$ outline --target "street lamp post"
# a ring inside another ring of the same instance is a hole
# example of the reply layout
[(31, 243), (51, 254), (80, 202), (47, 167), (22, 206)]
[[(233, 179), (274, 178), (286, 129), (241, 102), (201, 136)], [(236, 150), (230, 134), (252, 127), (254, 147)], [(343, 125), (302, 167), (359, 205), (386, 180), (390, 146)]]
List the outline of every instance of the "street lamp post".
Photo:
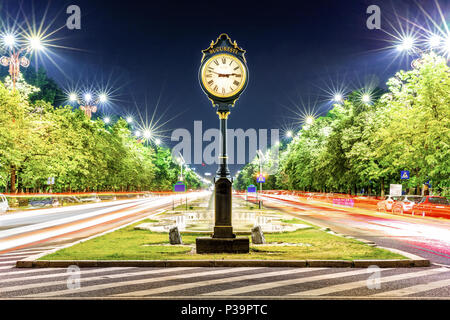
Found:
[(179, 157), (180, 171), (180, 181), (183, 181), (183, 165), (185, 162), (184, 158), (183, 157), (179, 151), (179, 155), (180, 159)]
[(97, 110), (97, 105), (102, 103), (106, 103), (108, 99), (106, 94), (104, 93), (99, 94), (94, 100), (94, 98), (91, 93), (86, 93), (79, 98), (79, 97), (80, 96), (75, 93), (70, 93), (69, 95), (69, 99), (71, 102), (75, 102), (79, 104), (80, 106), (79, 108), (84, 111), (85, 114), (90, 120), (93, 112), (94, 114)]
[(43, 47), (39, 38), (32, 38), (28, 39), (28, 43), (26, 46), (16, 49), (16, 40), (15, 36), (11, 34), (3, 35), (3, 43), (9, 50), (9, 56), (4, 56), (0, 57), (0, 64), (4, 66), (9, 67), (9, 73), (11, 77), (13, 88), (15, 90), (17, 80), (19, 77), (20, 71), (20, 67), (27, 68), (30, 64), (30, 60), (25, 56), (33, 50), (39, 50), (43, 48)]
[[(259, 162), (259, 177), (261, 177), (263, 173), (262, 169), (264, 158), (264, 156), (261, 150), (257, 150), (258, 154)], [(262, 186), (263, 184), (260, 180), (260, 195), (263, 195), (262, 194)], [(260, 196), (258, 200), (259, 205), (259, 209), (261, 209), (261, 196)]]

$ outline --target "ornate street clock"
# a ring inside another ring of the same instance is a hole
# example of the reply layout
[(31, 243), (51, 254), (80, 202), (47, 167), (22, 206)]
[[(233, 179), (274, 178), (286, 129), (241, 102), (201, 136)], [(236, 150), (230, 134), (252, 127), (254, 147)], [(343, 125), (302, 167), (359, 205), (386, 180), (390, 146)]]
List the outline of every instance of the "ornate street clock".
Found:
[(227, 34), (221, 34), (216, 41), (212, 41), (210, 47), (202, 51), (203, 55), (199, 72), (199, 78), (202, 89), (215, 106), (219, 107), (219, 111), (234, 105), (235, 102), (246, 88), (248, 81), (248, 70), (244, 54), (246, 51), (238, 47), (236, 41), (232, 42)]
[(249, 253), (249, 237), (238, 237), (233, 233), (232, 220), (232, 179), (228, 167), (227, 144), (227, 120), (230, 113), (230, 109), (245, 89), (248, 82), (248, 70), (244, 54), (245, 50), (239, 48), (236, 42), (231, 40), (227, 34), (221, 34), (216, 41), (212, 41), (210, 47), (202, 51), (203, 53), (199, 74), (200, 86), (216, 108), (220, 121), (220, 129), (221, 133), (220, 144), (219, 167), (216, 173), (215, 182), (215, 222), (212, 237), (202, 237), (196, 239), (196, 247), (197, 253)]

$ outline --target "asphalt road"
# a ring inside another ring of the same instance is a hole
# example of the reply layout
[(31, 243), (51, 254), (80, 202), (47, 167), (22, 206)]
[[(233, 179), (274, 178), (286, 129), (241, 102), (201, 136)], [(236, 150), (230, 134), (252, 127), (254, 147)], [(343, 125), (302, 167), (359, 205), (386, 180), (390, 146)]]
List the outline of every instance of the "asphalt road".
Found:
[(313, 201), (307, 201), (291, 196), (272, 196), (263, 198), (264, 205), (276, 207), (306, 221), (323, 227), (327, 227), (336, 232), (362, 239), (373, 241), (379, 246), (398, 249), (426, 258), (436, 265), (450, 266), (450, 220), (440, 218), (418, 217), (407, 215), (396, 215), (355, 208), (336, 207), (330, 204)]
[[(149, 214), (156, 213), (158, 209), (168, 208), (172, 205), (172, 201), (185, 201), (178, 195), (165, 196), (116, 201), (112, 202), (94, 203), (68, 207), (33, 210), (0, 215), (0, 254), (15, 250), (45, 243), (66, 243), (108, 230), (138, 219), (149, 216)], [(187, 194), (188, 199), (206, 196), (208, 193), (197, 192)]]
[[(0, 299), (16, 298), (27, 299), (81, 299), (85, 298), (114, 299), (250, 299), (368, 299), (450, 299), (450, 267), (435, 264), (426, 268), (371, 268), (367, 269), (353, 268), (191, 268), (83, 268), (79, 269), (53, 268), (44, 268), (22, 269), (15, 268), (15, 261), (62, 245), (62, 239), (58, 238), (0, 254)], [(383, 214), (375, 215), (322, 207), (317, 204), (287, 204), (284, 200), (266, 200), (266, 204), (278, 207), (308, 221), (329, 227), (339, 232), (350, 234), (356, 237), (371, 239), (383, 246), (392, 247), (398, 246), (403, 250), (425, 256), (424, 252), (405, 242), (405, 236), (409, 241), (416, 233), (409, 233), (387, 237), (392, 224), (404, 225), (402, 232), (407, 232), (409, 224), (420, 228), (447, 228), (447, 222), (394, 216)], [(150, 215), (158, 206), (154, 204), (144, 214), (128, 215), (120, 224)], [(69, 242), (93, 234), (94, 230), (77, 232), (75, 236), (66, 238)], [(95, 228), (95, 233), (118, 225), (114, 223)], [(128, 213), (133, 210), (139, 210), (146, 203), (133, 203), (136, 207), (125, 209)], [(433, 263), (448, 262), (433, 254)], [(420, 244), (433, 235), (426, 233)], [(437, 237), (444, 242), (446, 234)], [(432, 247), (442, 253), (446, 253), (438, 247)], [(97, 213), (102, 209), (97, 208), (93, 211)], [(11, 222), (10, 226), (15, 225), (18, 221)], [(37, 220), (37, 226), (43, 220)]]

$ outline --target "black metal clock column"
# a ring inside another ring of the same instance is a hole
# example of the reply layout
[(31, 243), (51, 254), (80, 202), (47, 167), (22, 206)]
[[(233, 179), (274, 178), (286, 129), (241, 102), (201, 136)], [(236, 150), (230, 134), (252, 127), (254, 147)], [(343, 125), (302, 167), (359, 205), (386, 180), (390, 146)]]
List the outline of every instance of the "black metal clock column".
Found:
[(228, 166), (227, 145), (227, 121), (231, 108), (244, 90), (248, 81), (248, 71), (244, 55), (245, 51), (237, 46), (236, 41), (232, 42), (228, 35), (222, 33), (216, 41), (211, 43), (210, 47), (204, 50), (199, 75), (201, 87), (217, 110), (220, 121), (221, 140), (220, 144), (219, 167), (216, 174), (215, 181), (215, 223), (212, 237), (200, 237), (196, 239), (196, 247), (197, 253), (244, 253), (249, 252), (249, 237), (237, 237), (233, 234), (232, 219), (232, 180)]
[(230, 112), (227, 108), (222, 108), (217, 111), (220, 121), (221, 140), (220, 142), (221, 146), (219, 160), (219, 168), (216, 174), (215, 183), (215, 224), (213, 238), (235, 238), (232, 229), (232, 182), (228, 166), (227, 155), (227, 138), (226, 134), (227, 130), (227, 119)]

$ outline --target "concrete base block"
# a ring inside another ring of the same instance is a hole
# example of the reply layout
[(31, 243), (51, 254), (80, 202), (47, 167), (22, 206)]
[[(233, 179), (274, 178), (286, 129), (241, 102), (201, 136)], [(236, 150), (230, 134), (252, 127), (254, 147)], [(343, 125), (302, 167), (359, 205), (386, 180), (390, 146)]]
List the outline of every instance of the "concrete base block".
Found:
[(209, 253), (249, 253), (249, 239), (246, 237), (224, 238), (200, 237), (196, 239), (196, 251), (198, 254)]

